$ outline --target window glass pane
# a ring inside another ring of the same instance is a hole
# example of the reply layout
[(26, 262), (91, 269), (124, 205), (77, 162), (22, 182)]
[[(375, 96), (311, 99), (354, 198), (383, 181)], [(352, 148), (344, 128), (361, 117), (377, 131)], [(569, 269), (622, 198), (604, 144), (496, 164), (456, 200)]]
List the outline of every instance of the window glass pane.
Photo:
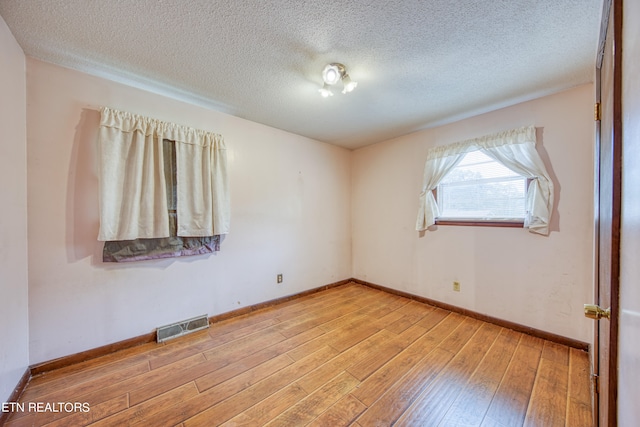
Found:
[(437, 196), (440, 213), (440, 219), (474, 219), (478, 220), (523, 219), (525, 214), (526, 178), (512, 171), (479, 151), (468, 153), (462, 160), (442, 181), (437, 190)]
[(169, 212), (175, 212), (177, 204), (177, 184), (176, 180), (177, 174), (177, 170), (176, 153), (175, 142), (171, 140), (163, 139), (163, 150), (165, 174), (166, 186), (167, 201)]
[(467, 154), (456, 167), (456, 168), (447, 175), (442, 181), (442, 183), (448, 183), (481, 179), (508, 177), (522, 177), (480, 151), (476, 151)]

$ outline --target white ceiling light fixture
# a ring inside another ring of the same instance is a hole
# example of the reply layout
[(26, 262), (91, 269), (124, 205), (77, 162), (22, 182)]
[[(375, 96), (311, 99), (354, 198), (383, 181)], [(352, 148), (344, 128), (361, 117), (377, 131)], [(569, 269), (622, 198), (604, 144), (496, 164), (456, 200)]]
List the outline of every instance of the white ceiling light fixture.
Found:
[(357, 82), (351, 80), (350, 76), (347, 74), (345, 66), (339, 63), (330, 63), (322, 70), (322, 76), (324, 83), (323, 87), (319, 91), (323, 97), (328, 97), (333, 95), (330, 87), (341, 82), (343, 83), (343, 88), (342, 93), (345, 94), (353, 91), (357, 87)]

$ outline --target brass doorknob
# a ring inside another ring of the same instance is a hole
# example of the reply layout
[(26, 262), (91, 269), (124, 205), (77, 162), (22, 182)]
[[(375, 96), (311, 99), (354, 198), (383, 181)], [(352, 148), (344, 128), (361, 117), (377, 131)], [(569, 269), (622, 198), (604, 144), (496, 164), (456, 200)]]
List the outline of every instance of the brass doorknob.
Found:
[(611, 313), (610, 308), (606, 309), (607, 310), (603, 309), (597, 305), (591, 304), (584, 304), (584, 311), (585, 317), (593, 319), (598, 320), (602, 318), (610, 319)]

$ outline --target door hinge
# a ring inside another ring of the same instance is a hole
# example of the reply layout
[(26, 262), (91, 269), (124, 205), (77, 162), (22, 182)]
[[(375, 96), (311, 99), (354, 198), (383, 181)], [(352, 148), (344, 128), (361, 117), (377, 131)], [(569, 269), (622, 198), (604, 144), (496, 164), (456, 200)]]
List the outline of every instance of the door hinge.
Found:
[(599, 121), (601, 120), (600, 107), (601, 104), (599, 102), (594, 104), (594, 121)]
[(592, 374), (591, 377), (592, 388), (594, 393), (599, 394), (599, 376), (594, 374)]

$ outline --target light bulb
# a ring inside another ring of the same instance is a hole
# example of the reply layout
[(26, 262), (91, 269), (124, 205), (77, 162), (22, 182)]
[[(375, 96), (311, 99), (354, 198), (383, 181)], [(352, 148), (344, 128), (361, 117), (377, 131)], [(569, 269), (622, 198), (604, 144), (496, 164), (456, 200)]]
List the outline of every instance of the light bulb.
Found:
[(338, 73), (333, 69), (329, 69), (326, 74), (326, 80), (329, 82), (337, 81), (338, 75)]
[(343, 82), (344, 88), (342, 92), (344, 94), (351, 92), (357, 87), (357, 82), (351, 80), (348, 74), (345, 74), (345, 75), (342, 80)]
[(322, 97), (327, 98), (325, 97), (333, 96), (333, 94), (326, 83), (324, 85), (319, 91)]
[(339, 82), (341, 78), (344, 73), (344, 66), (341, 64), (333, 63), (326, 66), (322, 72), (322, 76), (325, 83), (329, 85), (333, 85)]

